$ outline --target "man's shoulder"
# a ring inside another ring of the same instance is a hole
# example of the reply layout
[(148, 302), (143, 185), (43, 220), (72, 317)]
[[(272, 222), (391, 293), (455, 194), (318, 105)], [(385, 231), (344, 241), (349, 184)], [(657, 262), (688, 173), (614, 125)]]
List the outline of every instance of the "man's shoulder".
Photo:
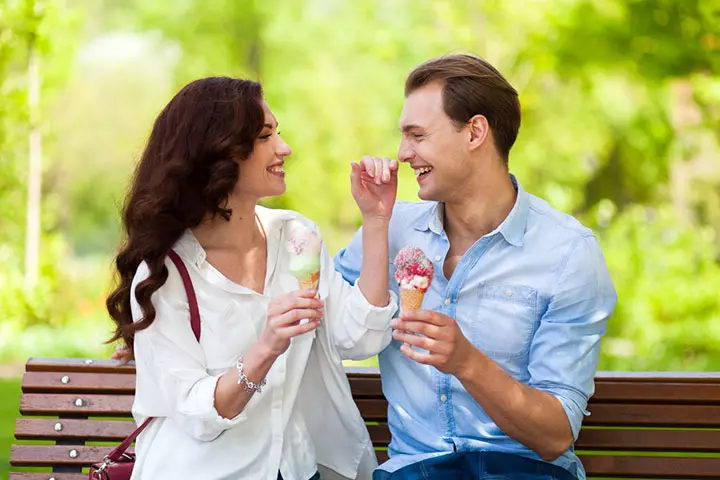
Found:
[(544, 200), (536, 196), (530, 194), (528, 228), (539, 227), (538, 231), (548, 236), (561, 237), (572, 240), (583, 237), (594, 236), (594, 232), (572, 215), (561, 211), (557, 209)]

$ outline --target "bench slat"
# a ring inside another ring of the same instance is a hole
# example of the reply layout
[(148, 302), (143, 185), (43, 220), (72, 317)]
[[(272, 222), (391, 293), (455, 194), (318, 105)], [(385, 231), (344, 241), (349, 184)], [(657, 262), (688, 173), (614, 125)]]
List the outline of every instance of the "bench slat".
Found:
[(640, 381), (636, 382), (607, 381), (597, 380), (595, 395), (590, 399), (590, 403), (622, 402), (631, 403), (685, 404), (697, 404), (720, 405), (720, 382), (714, 383), (683, 383), (675, 382), (663, 384)]
[[(613, 402), (677, 404), (697, 404), (720, 405), (720, 384), (686, 383), (673, 383), (665, 384), (638, 382), (599, 381), (596, 386), (596, 393), (590, 401), (591, 404)], [(29, 371), (23, 378), (22, 388), (24, 393), (59, 393), (64, 392), (134, 394), (135, 375), (124, 373), (93, 373), (66, 371), (50, 372), (41, 372)], [(350, 382), (353, 395), (357, 397), (379, 398), (383, 397), (380, 379), (366, 376), (350, 376)], [(65, 376), (67, 383), (63, 383)]]
[(628, 430), (583, 428), (575, 445), (577, 450), (609, 450), (642, 451), (673, 452), (702, 452), (711, 453), (716, 452), (720, 453), (720, 430)]
[(659, 457), (619, 456), (605, 455), (580, 455), (588, 476), (617, 477), (631, 477), (667, 479), (717, 479), (720, 471), (720, 458), (693, 458)]
[[(55, 415), (78, 416), (130, 416), (134, 396), (126, 395), (122, 396), (100, 395), (70, 394), (23, 394), (20, 400), (20, 412), (24, 415)], [(78, 400), (82, 400), (82, 406), (74, 405)]]
[(135, 430), (135, 425), (134, 421), (92, 420), (66, 419), (50, 419), (20, 418), (16, 420), (15, 438), (19, 440), (74, 440), (99, 441), (113, 441), (122, 440)]
[(47, 480), (51, 479), (60, 480), (88, 480), (88, 474), (68, 473), (53, 473), (47, 472), (43, 473), (33, 472), (10, 472), (9, 476), (9, 480)]
[(374, 446), (386, 446), (390, 443), (391, 435), (387, 424), (383, 423), (378, 425), (368, 425), (367, 428), (370, 435), (371, 441)]
[(135, 374), (135, 366), (134, 362), (124, 363), (116, 360), (96, 359), (83, 359), (75, 358), (71, 359), (63, 358), (30, 358), (26, 364), (26, 371), (63, 372), (111, 373), (120, 373)]
[(363, 418), (367, 421), (387, 422), (387, 401), (383, 399), (357, 399), (355, 402)]
[(135, 385), (135, 375), (111, 373), (50, 372), (26, 372), (23, 377), (21, 390), (25, 393), (96, 393), (123, 394), (134, 395)]
[(635, 382), (638, 381), (648, 382), (669, 383), (677, 382), (686, 383), (720, 383), (720, 372), (669, 372), (665, 371), (657, 372), (608, 371), (598, 371), (595, 376), (596, 380), (603, 381), (607, 380)]
[[(77, 466), (84, 467), (96, 463), (101, 462), (106, 455), (115, 447), (111, 446), (84, 446), (62, 445), (13, 445), (11, 448), (10, 465), (18, 467), (47, 466)], [(77, 456), (71, 457), (71, 451), (77, 452)], [(127, 452), (133, 452), (132, 447)]]
[(591, 415), (584, 418), (583, 425), (592, 426), (633, 426), (690, 428), (699, 427), (720, 427), (720, 406), (690, 405), (653, 405), (631, 404), (593, 404), (588, 407)]
[(353, 397), (362, 398), (384, 398), (380, 378), (350, 377), (349, 376), (349, 381), (351, 388)]

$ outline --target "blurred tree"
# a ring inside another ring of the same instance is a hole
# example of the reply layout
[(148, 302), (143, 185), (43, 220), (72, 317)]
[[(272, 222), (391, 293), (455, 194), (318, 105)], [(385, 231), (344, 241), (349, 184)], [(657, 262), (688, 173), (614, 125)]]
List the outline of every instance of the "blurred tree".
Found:
[[(520, 92), (524, 121), (509, 164), (526, 189), (594, 228), (601, 241), (621, 299), (603, 350), (602, 367), (624, 369), (720, 369), (720, 307), (715, 290), (720, 278), (717, 259), (720, 243), (720, 176), (717, 159), (720, 127), (719, 24), (717, 0), (368, 0), (355, 2), (278, 0), (274, 2), (218, 0), (67, 0), (72, 8), (84, 12), (86, 42), (74, 63), (68, 54), (49, 65), (73, 67), (69, 82), (44, 82), (58, 87), (45, 111), (54, 129), (45, 134), (50, 158), (46, 179), (47, 228), (56, 224), (71, 240), (76, 254), (99, 254), (104, 263), (117, 243), (117, 210), (131, 170), (155, 115), (181, 85), (202, 76), (221, 74), (259, 78), (293, 153), (287, 164), (288, 194), (265, 202), (273, 206), (298, 210), (319, 223), (331, 250), (340, 249), (354, 232), (360, 219), (348, 188), (349, 162), (368, 154), (395, 157), (399, 138), (396, 122), (402, 106), (404, 76), (420, 62), (443, 53), (465, 51), (479, 54), (497, 66)], [(0, 123), (16, 130), (26, 122), (26, 111), (7, 106), (24, 104), (20, 50), (3, 48), (15, 37), (0, 34), (0, 74), (16, 68), (0, 92)], [(0, 185), (18, 185), (19, 190), (0, 190), (0, 240), (22, 238), (22, 216), (13, 205), (23, 203), (24, 162), (14, 162), (0, 172)], [(400, 174), (400, 199), (416, 199), (416, 182), (404, 165)], [(17, 148), (4, 148), (19, 135), (0, 130), (0, 151), (19, 160)], [(54, 33), (52, 47), (56, 54), (74, 51), (55, 45), (73, 36)], [(89, 316), (106, 321), (98, 301)]]

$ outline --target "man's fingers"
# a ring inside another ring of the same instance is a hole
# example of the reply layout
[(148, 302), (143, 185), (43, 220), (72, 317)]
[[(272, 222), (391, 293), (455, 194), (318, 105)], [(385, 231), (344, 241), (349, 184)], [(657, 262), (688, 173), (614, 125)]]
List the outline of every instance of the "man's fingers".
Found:
[(393, 333), (393, 338), (401, 342), (424, 349), (431, 353), (445, 353), (441, 343), (434, 339), (408, 333), (396, 329)]
[(118, 360), (123, 362), (127, 362), (133, 360), (133, 356), (129, 348), (125, 346), (118, 346), (113, 353), (110, 358), (110, 359), (114, 360)]
[(441, 327), (449, 325), (453, 322), (453, 319), (445, 315), (429, 310), (412, 310), (410, 311), (405, 311), (401, 312), (400, 319), (403, 321), (408, 321), (423, 322)]
[(430, 338), (437, 339), (441, 337), (442, 332), (438, 326), (429, 323), (414, 321), (406, 321), (398, 319), (393, 319), (391, 322), (391, 326), (395, 329), (414, 333), (426, 336)]
[(418, 352), (412, 348), (409, 344), (405, 343), (400, 348), (401, 352), (409, 358), (419, 363), (429, 365), (436, 366), (440, 364), (440, 356), (436, 354), (426, 354)]

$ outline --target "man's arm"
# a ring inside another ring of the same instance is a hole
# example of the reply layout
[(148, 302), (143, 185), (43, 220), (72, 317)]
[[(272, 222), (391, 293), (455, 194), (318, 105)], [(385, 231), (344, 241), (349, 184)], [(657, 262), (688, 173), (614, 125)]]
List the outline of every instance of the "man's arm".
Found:
[[(393, 335), (397, 340), (429, 350), (429, 354), (421, 354), (404, 345), (401, 349), (407, 356), (419, 362), (436, 366), (439, 370), (456, 376), (468, 392), (507, 435), (535, 451), (543, 459), (552, 461), (566, 451), (578, 435), (588, 398), (592, 395), (599, 354), (599, 343), (617, 299), (599, 247), (594, 237), (588, 236), (576, 241), (559, 276), (548, 310), (543, 316), (531, 346), (529, 368), (531, 377), (528, 385), (518, 382), (467, 340), (454, 320), (437, 312), (421, 311), (403, 313), (400, 320), (394, 320), (392, 326), (397, 329)], [(397, 330), (407, 330), (427, 337), (404, 334)]]

